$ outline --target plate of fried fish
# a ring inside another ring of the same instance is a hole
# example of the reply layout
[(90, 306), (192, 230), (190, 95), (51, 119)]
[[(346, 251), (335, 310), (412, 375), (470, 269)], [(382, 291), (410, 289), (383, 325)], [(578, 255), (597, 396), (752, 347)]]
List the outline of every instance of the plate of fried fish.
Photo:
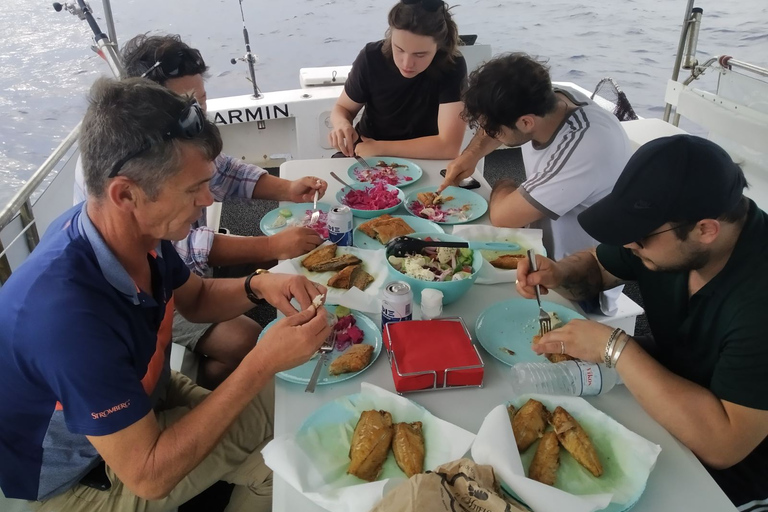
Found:
[(488, 203), (482, 196), (472, 191), (453, 186), (449, 186), (438, 195), (434, 187), (428, 187), (415, 190), (409, 193), (404, 202), (406, 208), (412, 215), (441, 224), (460, 224), (470, 222), (478, 219), (484, 215), (488, 209)]
[(356, 247), (371, 250), (384, 249), (385, 245), (393, 238), (419, 232), (431, 232), (441, 234), (445, 231), (437, 224), (426, 219), (407, 215), (402, 216), (385, 214), (362, 223), (353, 231), (353, 242)]
[[(336, 346), (327, 358), (329, 362), (322, 367), (316, 385), (325, 385), (348, 380), (355, 377), (367, 369), (377, 358), (381, 352), (382, 342), (381, 332), (372, 320), (362, 313), (343, 307), (326, 304), (325, 306), (329, 313), (335, 316)], [(289, 382), (306, 385), (309, 381), (316, 365), (317, 361), (315, 356), (307, 362), (291, 369), (275, 374), (280, 378)], [(274, 320), (264, 328), (259, 338), (263, 336), (277, 320)]]
[(492, 410), (484, 420), (472, 449), (473, 458), (479, 463), (493, 465), (505, 486), (535, 510), (548, 511), (573, 509), (618, 512), (630, 509), (641, 496), (661, 448), (631, 431), (581, 398), (543, 395), (527, 395), (513, 400)]

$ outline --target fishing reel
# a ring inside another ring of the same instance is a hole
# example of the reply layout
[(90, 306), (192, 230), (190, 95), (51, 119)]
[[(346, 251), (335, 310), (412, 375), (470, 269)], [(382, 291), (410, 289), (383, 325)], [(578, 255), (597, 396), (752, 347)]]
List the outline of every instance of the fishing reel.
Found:
[[(52, 5), (55, 11), (58, 12), (65, 10), (71, 14), (76, 15), (81, 21), (86, 19), (85, 11), (90, 11), (90, 5), (86, 2), (71, 2), (73, 3), (66, 2), (62, 4), (58, 2), (54, 2)], [(80, 3), (81, 3), (86, 7), (84, 8), (81, 7)]]

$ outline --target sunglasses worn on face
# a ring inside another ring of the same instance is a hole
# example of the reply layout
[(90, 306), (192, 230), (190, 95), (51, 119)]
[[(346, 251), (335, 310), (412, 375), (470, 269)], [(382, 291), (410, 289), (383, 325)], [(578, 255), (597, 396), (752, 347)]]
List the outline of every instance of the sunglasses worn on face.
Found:
[[(179, 138), (188, 140), (193, 139), (203, 131), (205, 120), (205, 116), (200, 106), (197, 102), (193, 102), (183, 109), (176, 120), (169, 125), (162, 137), (163, 141), (167, 141)], [(153, 144), (150, 140), (145, 140), (141, 147), (137, 150), (130, 153), (116, 162), (109, 173), (108, 177), (113, 178), (118, 175), (123, 166), (129, 161), (150, 150)]]
[(424, 9), (429, 12), (435, 12), (441, 7), (445, 5), (445, 2), (442, 0), (400, 0), (406, 5), (410, 5), (421, 4)]
[(144, 72), (141, 76), (143, 78), (147, 77), (159, 68), (162, 73), (162, 77), (155, 77), (166, 79), (201, 73), (205, 66), (203, 59), (199, 51), (194, 49), (180, 50), (173, 54), (165, 56), (163, 59), (155, 59), (155, 63)]
[(651, 233), (641, 238), (634, 243), (644, 250), (644, 243), (650, 238), (663, 233), (671, 231), (683, 226), (687, 225), (687, 223), (682, 223), (675, 226), (659, 231)]

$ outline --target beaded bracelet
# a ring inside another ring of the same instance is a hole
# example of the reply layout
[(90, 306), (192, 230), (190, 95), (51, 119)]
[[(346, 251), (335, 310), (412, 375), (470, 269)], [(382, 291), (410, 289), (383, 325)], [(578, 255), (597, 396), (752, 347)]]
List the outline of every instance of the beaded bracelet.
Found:
[(605, 348), (604, 357), (604, 363), (607, 367), (611, 368), (611, 358), (613, 350), (614, 345), (620, 334), (624, 332), (621, 328), (615, 328), (611, 334)]

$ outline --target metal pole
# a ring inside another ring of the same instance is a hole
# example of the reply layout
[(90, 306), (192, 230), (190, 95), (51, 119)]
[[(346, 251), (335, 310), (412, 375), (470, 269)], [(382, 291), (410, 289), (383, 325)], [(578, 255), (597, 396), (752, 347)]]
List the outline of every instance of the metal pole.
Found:
[[(8, 279), (12, 273), (9, 262), (6, 255), (3, 254), (0, 258), (0, 285), (4, 284)], [(0, 253), (4, 252), (2, 241), (0, 241)]]
[[(686, 39), (687, 29), (688, 31), (690, 17), (694, 2), (694, 0), (688, 0), (687, 7), (685, 13), (676, 56), (674, 67), (673, 66), (672, 80), (677, 81), (681, 65)], [(666, 102), (663, 120), (668, 122), (671, 114), (672, 105)]]
[(107, 25), (108, 35), (111, 42), (116, 51), (118, 48), (118, 44), (114, 20), (112, 13), (111, 4), (110, 0), (104, 0), (102, 1), (105, 19)]
[(28, 247), (30, 252), (33, 251), (39, 242), (39, 234), (35, 224), (35, 219), (29, 199), (22, 205), (20, 211), (20, 216), (23, 226), (29, 226), (29, 229), (25, 233)]

